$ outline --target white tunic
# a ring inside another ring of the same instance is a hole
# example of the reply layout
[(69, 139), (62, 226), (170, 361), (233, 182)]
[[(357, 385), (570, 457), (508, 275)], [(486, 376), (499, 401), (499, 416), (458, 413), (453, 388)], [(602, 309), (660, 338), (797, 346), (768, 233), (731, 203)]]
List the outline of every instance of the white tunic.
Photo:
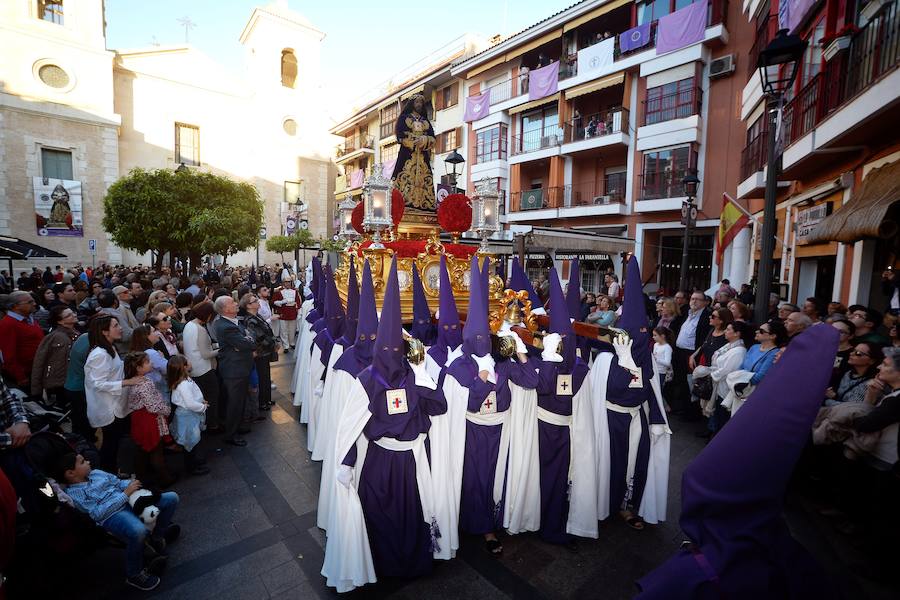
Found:
[(312, 400), (312, 412), (308, 429), (308, 440), (311, 446), (310, 450), (312, 460), (319, 461), (323, 460), (329, 445), (333, 445), (335, 437), (335, 429), (338, 416), (334, 411), (334, 407), (339, 399), (334, 395), (331, 383), (336, 372), (332, 369), (344, 351), (344, 345), (336, 343), (332, 347), (327, 367), (325, 371), (326, 375), (325, 381), (320, 383), (322, 390), (318, 395), (314, 392)]

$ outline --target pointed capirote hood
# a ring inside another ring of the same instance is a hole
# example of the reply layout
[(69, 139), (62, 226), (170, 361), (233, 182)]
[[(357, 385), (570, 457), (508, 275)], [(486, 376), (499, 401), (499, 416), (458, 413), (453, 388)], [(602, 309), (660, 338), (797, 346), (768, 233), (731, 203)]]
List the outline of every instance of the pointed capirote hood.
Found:
[(431, 321), (432, 317), (421, 279), (419, 275), (418, 269), (414, 263), (412, 267), (413, 305), (413, 321), (410, 333), (415, 338), (419, 340), (425, 345), (429, 346), (432, 345), (434, 336), (434, 328)]
[(356, 332), (354, 345), (356, 354), (360, 361), (371, 363), (376, 336), (378, 329), (378, 319), (372, 275), (369, 261), (364, 259), (362, 278), (359, 300), (358, 321), (356, 327)]
[[(807, 442), (831, 374), (838, 343), (838, 332), (833, 328), (821, 325), (809, 328), (794, 339), (776, 364), (772, 366), (749, 399), (684, 471), (682, 478), (682, 507), (680, 526), (694, 544), (694, 552), (680, 552), (638, 582), (643, 592), (639, 597), (649, 599), (711, 597), (748, 598), (771, 597), (824, 597), (810, 594), (808, 570), (814, 567), (810, 557), (792, 538), (782, 517), (785, 493), (794, 468)], [(713, 594), (701, 595), (703, 589), (713, 589)], [(716, 586), (708, 584), (714, 577)]]
[(459, 316), (454, 296), (450, 277), (445, 256), (441, 255), (440, 262), (439, 316), (437, 340), (435, 346), (455, 348), (462, 343), (462, 334)]
[(550, 333), (558, 333), (562, 338), (562, 350), (558, 352), (563, 358), (560, 368), (563, 373), (571, 372), (576, 360), (576, 337), (572, 329), (569, 313), (558, 275), (555, 269), (551, 269), (549, 293), (550, 305), (549, 325)]
[(360, 294), (358, 284), (355, 265), (356, 259), (351, 256), (348, 280), (346, 318), (342, 339), (342, 345), (347, 346), (352, 345), (355, 340), (358, 319)]
[(314, 296), (314, 306), (320, 315), (324, 309), (324, 295), (325, 289), (323, 283), (324, 274), (320, 258), (316, 257), (313, 260), (313, 274), (312, 289)]
[(326, 265), (326, 301), (325, 310), (326, 326), (330, 335), (332, 340), (337, 340), (343, 334), (345, 322), (345, 314), (339, 297), (334, 275), (330, 267)]
[(640, 269), (636, 257), (632, 256), (628, 263), (625, 284), (624, 299), (621, 314), (616, 323), (616, 327), (627, 330), (633, 341), (632, 348), (632, 355), (637, 366), (652, 366), (651, 335), (643, 290), (643, 286)]
[(576, 256), (573, 260), (570, 266), (570, 273), (568, 285), (566, 292), (566, 302), (570, 318), (579, 321), (581, 320), (581, 308), (580, 265), (579, 260)]
[(399, 385), (407, 370), (405, 354), (405, 346), (402, 330), (402, 319), (397, 269), (397, 261), (396, 256), (392, 259), (391, 269), (386, 283), (383, 304), (376, 337), (373, 362), (373, 367), (388, 385)]
[(466, 321), (463, 331), (463, 353), (468, 355), (485, 356), (491, 352), (491, 342), (488, 321), (487, 292), (484, 288), (484, 278), (479, 268), (477, 255), (473, 255), (470, 264), (470, 278), (469, 303)]
[(542, 307), (542, 303), (539, 297), (521, 266), (517, 258), (513, 258), (511, 269), (510, 282), (510, 289), (517, 291), (525, 290), (528, 294), (530, 300), (532, 304), (532, 309), (536, 309)]

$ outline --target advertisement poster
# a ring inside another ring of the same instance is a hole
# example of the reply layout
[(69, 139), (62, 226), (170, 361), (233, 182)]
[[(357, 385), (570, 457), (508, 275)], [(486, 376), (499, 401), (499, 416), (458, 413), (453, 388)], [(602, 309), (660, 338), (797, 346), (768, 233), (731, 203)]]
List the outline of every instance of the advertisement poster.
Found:
[(56, 236), (83, 237), (82, 191), (81, 182), (48, 178), (34, 177), (33, 181), (36, 225), (38, 236)]

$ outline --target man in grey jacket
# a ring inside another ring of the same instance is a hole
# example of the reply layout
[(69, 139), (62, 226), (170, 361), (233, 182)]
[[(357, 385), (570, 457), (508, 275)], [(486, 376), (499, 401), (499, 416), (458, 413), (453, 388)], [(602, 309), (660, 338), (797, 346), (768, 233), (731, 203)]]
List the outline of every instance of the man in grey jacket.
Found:
[(238, 305), (231, 296), (224, 295), (215, 300), (214, 307), (219, 317), (213, 324), (216, 339), (219, 345), (218, 364), (218, 372), (222, 381), (221, 391), (220, 416), (224, 411), (224, 442), (236, 446), (246, 446), (246, 441), (237, 434), (249, 433), (249, 428), (240, 428), (249, 391), (249, 377), (254, 364), (254, 358), (256, 343), (237, 319)]

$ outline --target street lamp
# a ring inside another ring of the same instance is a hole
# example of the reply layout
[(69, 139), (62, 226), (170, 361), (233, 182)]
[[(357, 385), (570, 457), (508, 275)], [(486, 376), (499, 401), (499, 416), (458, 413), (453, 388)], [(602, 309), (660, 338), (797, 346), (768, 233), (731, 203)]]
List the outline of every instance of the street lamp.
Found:
[(454, 149), (445, 159), (445, 164), (446, 174), (450, 179), (453, 190), (451, 193), (456, 193), (457, 180), (458, 176), (456, 169), (457, 166), (465, 162), (464, 157), (458, 153), (457, 149)]
[(776, 221), (776, 199), (778, 171), (778, 163), (776, 155), (776, 131), (780, 117), (781, 103), (786, 92), (790, 89), (808, 43), (795, 35), (789, 35), (787, 28), (777, 31), (776, 36), (759, 55), (758, 66), (763, 91), (767, 98), (768, 126), (766, 184), (760, 259), (759, 262), (754, 314), (755, 323), (764, 323), (768, 318), (768, 308), (773, 272), (772, 256), (774, 249)]
[(679, 286), (679, 291), (686, 291), (687, 278), (689, 258), (689, 241), (692, 227), (696, 221), (697, 213), (697, 208), (694, 202), (700, 180), (694, 173), (689, 173), (682, 180), (683, 190), (688, 199), (682, 203), (682, 222), (685, 227), (682, 252), (682, 257)]
[(475, 196), (472, 200), (472, 230), (479, 234), (482, 240), (479, 252), (488, 253), (488, 237), (499, 230), (499, 205), (500, 195), (495, 183), (492, 179), (484, 178), (477, 183)]
[(182, 173), (187, 172), (190, 170), (189, 169), (182, 161), (177, 168), (175, 170), (176, 173)]
[(376, 249), (384, 249), (380, 232), (393, 226), (391, 200), (393, 184), (392, 180), (383, 175), (383, 168), (381, 164), (376, 164), (370, 176), (365, 182), (363, 189), (364, 212), (363, 225), (365, 229), (374, 233), (371, 248)]

